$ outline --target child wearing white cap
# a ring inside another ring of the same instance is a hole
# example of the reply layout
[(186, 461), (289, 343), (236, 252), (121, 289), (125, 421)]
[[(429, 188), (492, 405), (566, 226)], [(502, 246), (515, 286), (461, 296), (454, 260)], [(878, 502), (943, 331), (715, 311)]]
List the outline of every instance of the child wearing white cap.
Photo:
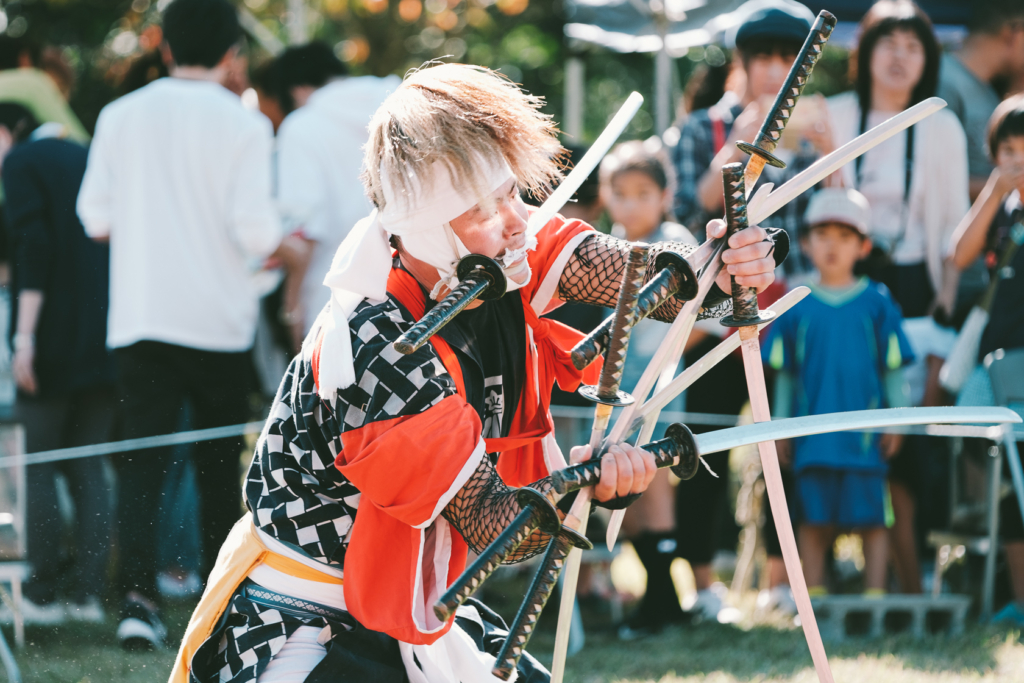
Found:
[[(784, 417), (908, 405), (902, 368), (913, 356), (901, 327), (901, 314), (885, 286), (854, 274), (854, 266), (870, 252), (870, 210), (866, 197), (852, 189), (828, 188), (813, 196), (806, 214), (807, 228), (800, 245), (818, 272), (810, 295), (772, 325), (764, 348), (765, 361), (777, 371), (775, 416)], [(824, 564), (826, 552), (841, 529), (858, 532), (862, 538), (866, 562), (865, 587), (868, 594), (883, 593), (888, 556), (887, 528), (893, 518), (886, 481), (887, 460), (899, 450), (901, 436), (890, 433), (880, 437), (856, 433), (836, 433), (779, 442), (780, 457), (791, 459), (796, 478), (801, 523), (799, 539), (806, 580), (812, 593), (824, 594)]]

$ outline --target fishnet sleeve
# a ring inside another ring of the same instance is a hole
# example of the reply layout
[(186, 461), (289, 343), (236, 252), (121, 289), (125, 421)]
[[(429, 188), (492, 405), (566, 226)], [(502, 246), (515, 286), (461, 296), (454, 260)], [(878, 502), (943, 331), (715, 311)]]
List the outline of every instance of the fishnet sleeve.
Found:
[[(516, 500), (516, 489), (508, 487), (502, 480), (491, 460), (485, 456), (476, 470), (443, 510), (442, 514), (460, 533), (474, 552), (481, 553), (505, 529), (509, 526), (521, 509)], [(538, 531), (530, 536), (506, 562), (510, 564), (523, 561), (544, 551), (551, 535)], [(545, 478), (529, 486), (546, 495), (552, 490), (549, 478)]]
[[(617, 300), (623, 271), (630, 246), (628, 241), (600, 233), (595, 233), (582, 241), (568, 261), (561, 277), (558, 290), (559, 297), (565, 301), (579, 302), (613, 308)], [(658, 242), (651, 246), (644, 283), (653, 278), (657, 272), (655, 261), (658, 254), (664, 251), (673, 251), (686, 258), (696, 250), (693, 246), (679, 242)], [(666, 322), (673, 322), (685, 302), (676, 296), (655, 310), (651, 317)], [(707, 296), (699, 317), (707, 317), (705, 308), (710, 309), (720, 303), (725, 296), (716, 296), (717, 286)], [(714, 308), (714, 316), (723, 315), (718, 308)]]

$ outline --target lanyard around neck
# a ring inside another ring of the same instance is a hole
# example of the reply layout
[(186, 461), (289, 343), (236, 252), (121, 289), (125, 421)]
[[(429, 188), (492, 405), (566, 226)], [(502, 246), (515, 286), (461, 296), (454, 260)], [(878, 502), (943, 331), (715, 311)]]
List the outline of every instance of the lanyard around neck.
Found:
[[(897, 246), (902, 240), (906, 233), (909, 216), (910, 191), (913, 178), (913, 160), (915, 125), (907, 128), (904, 164), (904, 186), (901, 215), (901, 226), (900, 231), (888, 250), (890, 254), (894, 252)], [(865, 155), (856, 157), (855, 164), (855, 188), (859, 188), (862, 183), (862, 168)], [(860, 119), (859, 134), (863, 135), (866, 131), (869, 111), (862, 107)]]

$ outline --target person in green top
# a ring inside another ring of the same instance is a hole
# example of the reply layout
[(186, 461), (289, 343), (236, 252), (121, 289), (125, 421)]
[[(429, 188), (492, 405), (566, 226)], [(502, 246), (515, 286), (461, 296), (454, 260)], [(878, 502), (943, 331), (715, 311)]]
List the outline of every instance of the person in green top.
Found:
[(56, 123), (64, 126), (64, 136), (74, 141), (87, 144), (91, 138), (52, 79), (43, 71), (37, 67), (37, 55), (28, 42), (22, 38), (15, 38), (0, 34), (0, 101), (17, 103), (29, 110), (39, 123)]

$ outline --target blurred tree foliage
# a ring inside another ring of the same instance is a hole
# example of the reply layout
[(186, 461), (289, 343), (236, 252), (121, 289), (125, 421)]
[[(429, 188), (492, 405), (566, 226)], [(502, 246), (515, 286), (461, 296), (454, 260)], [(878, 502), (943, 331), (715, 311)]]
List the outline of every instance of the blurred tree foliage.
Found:
[[(561, 0), (305, 0), (305, 17), (310, 37), (326, 41), (356, 74), (401, 74), (434, 58), (464, 61), (498, 69), (531, 92), (546, 98), (545, 110), (559, 121), (564, 104), (564, 62), (572, 53), (584, 60), (587, 82), (584, 110), (584, 143), (593, 139), (633, 89), (641, 92), (648, 100), (627, 131), (628, 138), (653, 135), (653, 56), (641, 54), (618, 54), (594, 47), (568, 46), (563, 34), (564, 16)], [(38, 43), (58, 46), (78, 77), (71, 104), (90, 130), (102, 106), (112, 99), (132, 60), (160, 44), (159, 13), (169, 0), (0, 0), (0, 5), (7, 16), (7, 32), (20, 31)], [(239, 5), (282, 41), (286, 42), (290, 0), (239, 0)], [(845, 52), (830, 49), (815, 73), (811, 88), (830, 94), (845, 88)], [(727, 59), (722, 50), (697, 48), (675, 62), (674, 89), (678, 94), (691, 73), (701, 62)], [(270, 56), (253, 40), (250, 62), (257, 65)]]

